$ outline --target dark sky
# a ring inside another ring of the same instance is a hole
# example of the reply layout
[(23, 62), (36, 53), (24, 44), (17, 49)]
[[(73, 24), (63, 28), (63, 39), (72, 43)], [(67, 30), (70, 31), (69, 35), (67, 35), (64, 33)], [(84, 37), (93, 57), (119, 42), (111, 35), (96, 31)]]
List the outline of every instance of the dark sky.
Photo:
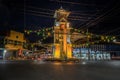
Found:
[[(108, 32), (114, 29), (117, 29), (120, 25), (119, 26), (120, 10), (120, 5), (119, 7), (120, 1), (118, 0), (0, 0), (0, 24), (1, 30), (12, 29), (23, 32), (23, 31), (27, 29), (34, 30), (42, 29), (48, 27), (52, 27), (54, 24), (54, 17), (53, 19), (54, 12), (55, 10), (60, 8), (61, 6), (65, 9), (71, 11), (70, 18), (69, 22), (70, 21), (73, 28), (89, 29), (89, 31), (90, 31), (97, 34), (102, 34), (106, 33), (107, 30)], [(115, 32), (114, 34), (116, 34)]]

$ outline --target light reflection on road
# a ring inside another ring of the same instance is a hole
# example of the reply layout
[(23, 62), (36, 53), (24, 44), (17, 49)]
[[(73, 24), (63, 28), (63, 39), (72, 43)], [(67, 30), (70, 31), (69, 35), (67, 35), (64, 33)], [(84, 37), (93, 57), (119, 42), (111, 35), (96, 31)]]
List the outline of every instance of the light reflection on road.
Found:
[(119, 73), (120, 75), (120, 61), (82, 61), (78, 63), (70, 62), (45, 62), (40, 60), (22, 61), (4, 61), (0, 60), (0, 80), (120, 80)]

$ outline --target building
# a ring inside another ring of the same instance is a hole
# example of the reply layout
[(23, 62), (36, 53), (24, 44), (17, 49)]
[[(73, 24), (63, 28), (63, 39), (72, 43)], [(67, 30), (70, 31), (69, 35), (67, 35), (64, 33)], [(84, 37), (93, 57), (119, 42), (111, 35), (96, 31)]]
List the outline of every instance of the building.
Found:
[[(11, 56), (11, 55), (15, 57), (18, 55), (21, 55), (22, 54), (22, 50), (24, 50), (25, 49), (26, 41), (23, 33), (11, 30), (6, 32), (8, 34), (2, 35), (0, 37), (0, 48), (1, 52), (0, 53), (3, 57), (3, 55), (6, 56)], [(1, 51), (6, 52), (5, 54), (1, 53), (3, 52)]]
[(70, 29), (70, 24), (67, 19), (70, 13), (71, 12), (69, 12), (65, 10), (61, 7), (60, 9), (56, 10), (54, 16), (55, 20), (54, 31), (54, 51), (53, 49), (54, 58), (62, 58), (60, 59), (72, 58), (72, 46), (70, 38), (70, 31), (71, 27)]
[(11, 30), (9, 36), (5, 36), (4, 40), (5, 44), (4, 47), (7, 49), (12, 49), (16, 50), (20, 49), (24, 49), (24, 45), (26, 42), (25, 38), (23, 33), (19, 32), (18, 32)]
[(106, 50), (107, 46), (102, 44), (93, 44), (95, 45), (86, 46), (88, 45), (83, 45), (73, 49), (73, 56), (80, 59), (89, 60), (110, 60), (111, 58), (110, 52), (108, 50), (107, 52), (107, 48)]

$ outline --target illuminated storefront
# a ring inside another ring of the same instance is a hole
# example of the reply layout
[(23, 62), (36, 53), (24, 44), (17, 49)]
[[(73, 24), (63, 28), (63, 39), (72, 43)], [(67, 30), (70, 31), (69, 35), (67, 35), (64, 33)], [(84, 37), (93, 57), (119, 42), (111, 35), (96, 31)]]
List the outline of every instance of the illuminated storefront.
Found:
[(110, 52), (97, 50), (95, 51), (90, 48), (74, 48), (73, 51), (73, 57), (80, 59), (87, 60), (110, 60), (111, 59)]

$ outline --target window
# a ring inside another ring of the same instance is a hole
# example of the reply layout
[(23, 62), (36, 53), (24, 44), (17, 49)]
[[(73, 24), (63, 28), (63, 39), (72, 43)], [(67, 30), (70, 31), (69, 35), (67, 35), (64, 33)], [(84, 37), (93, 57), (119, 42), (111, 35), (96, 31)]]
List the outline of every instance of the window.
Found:
[(18, 38), (18, 36), (15, 37)]
[(8, 44), (8, 40), (6, 38), (4, 41), (4, 44)]
[(9, 40), (8, 42), (9, 44), (13, 44), (13, 40)]
[(14, 45), (17, 45), (17, 41), (14, 41)]

